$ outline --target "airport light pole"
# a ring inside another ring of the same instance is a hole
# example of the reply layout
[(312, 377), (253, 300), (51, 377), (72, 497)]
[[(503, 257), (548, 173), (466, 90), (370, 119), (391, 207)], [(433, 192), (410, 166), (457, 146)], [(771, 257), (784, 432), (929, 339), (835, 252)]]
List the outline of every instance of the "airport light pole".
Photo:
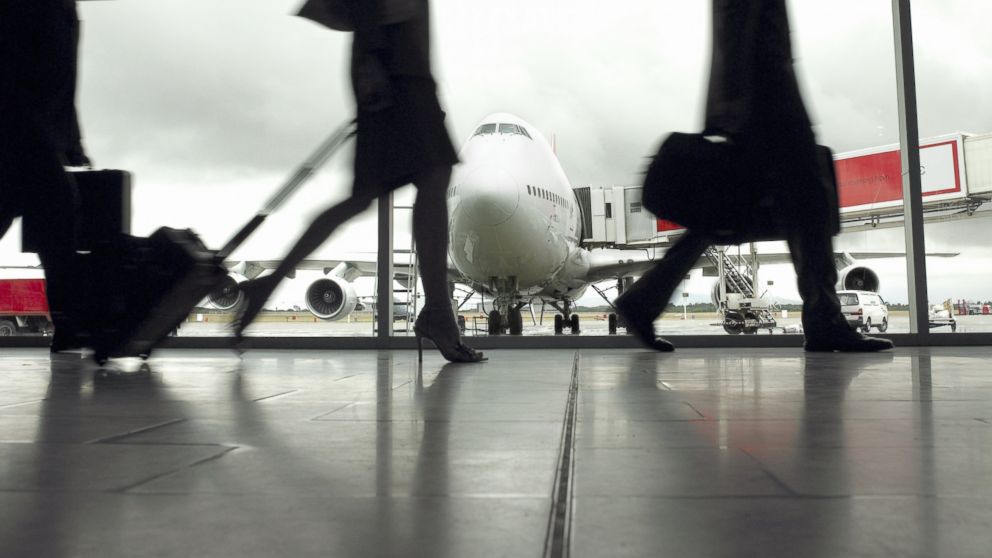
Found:
[(899, 114), (902, 177), (903, 181), (904, 223), (907, 269), (907, 279), (910, 313), (910, 334), (929, 335), (929, 330), (923, 213), (922, 208), (922, 184), (919, 145), (919, 135), (910, 0), (892, 0), (898, 104)]

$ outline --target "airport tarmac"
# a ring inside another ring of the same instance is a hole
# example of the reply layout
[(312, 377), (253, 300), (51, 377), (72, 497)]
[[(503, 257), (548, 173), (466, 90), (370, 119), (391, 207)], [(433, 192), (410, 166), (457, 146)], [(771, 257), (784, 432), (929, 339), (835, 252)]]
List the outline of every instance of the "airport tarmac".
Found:
[[(258, 321), (247, 330), (247, 336), (276, 337), (327, 336), (332, 337), (373, 336), (373, 327), (370, 321), (355, 321), (323, 322), (294, 315), (297, 319), (282, 318), (282, 321)], [(679, 316), (669, 316), (654, 322), (658, 335), (728, 335), (719, 325), (719, 319), (713, 313), (684, 320)], [(229, 335), (229, 323), (213, 321), (201, 322), (191, 321), (181, 325), (179, 336), (194, 336), (213, 337)], [(992, 333), (992, 315), (974, 315), (970, 316), (956, 316), (957, 324), (956, 333)], [(583, 314), (580, 335), (599, 336), (608, 334), (608, 324), (601, 314)], [(790, 313), (788, 318), (777, 318), (778, 327), (772, 332), (761, 330), (757, 335), (784, 334), (787, 330), (794, 333), (801, 322), (798, 313)], [(524, 336), (553, 335), (553, 320), (546, 317), (544, 324), (534, 325), (525, 315)], [(909, 333), (909, 319), (907, 313), (892, 313), (887, 333)], [(471, 318), (469, 318), (466, 336), (484, 335), (485, 321), (478, 321), (479, 332), (473, 331)], [(407, 322), (397, 320), (395, 324), (395, 335), (406, 335)], [(948, 326), (931, 329), (935, 333), (954, 334)]]

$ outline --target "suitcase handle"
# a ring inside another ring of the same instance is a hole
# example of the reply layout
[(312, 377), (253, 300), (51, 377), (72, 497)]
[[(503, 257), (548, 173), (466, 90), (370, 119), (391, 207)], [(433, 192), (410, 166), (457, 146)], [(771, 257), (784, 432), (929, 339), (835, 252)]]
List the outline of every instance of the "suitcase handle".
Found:
[(305, 182), (349, 139), (356, 134), (356, 120), (353, 119), (341, 125), (306, 159), (289, 179), (269, 200), (262, 209), (217, 252), (214, 258), (218, 261), (223, 261), (238, 247), (263, 223), (267, 216), (277, 209), (301, 185)]

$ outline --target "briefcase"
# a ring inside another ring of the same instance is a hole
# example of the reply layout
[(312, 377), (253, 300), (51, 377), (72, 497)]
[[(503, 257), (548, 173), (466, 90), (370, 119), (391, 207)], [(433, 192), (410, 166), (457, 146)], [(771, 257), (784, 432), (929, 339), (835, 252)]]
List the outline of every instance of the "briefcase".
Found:
[[(772, 189), (762, 187), (763, 171), (746, 159), (740, 146), (723, 136), (675, 132), (665, 139), (646, 171), (642, 194), (643, 206), (660, 218), (712, 236), (720, 244), (731, 244), (768, 240), (785, 240), (786, 232), (782, 226), (782, 212), (788, 210), (778, 206)], [(827, 146), (817, 145), (816, 152), (819, 171), (831, 234), (837, 234), (840, 228), (836, 182), (832, 152)]]

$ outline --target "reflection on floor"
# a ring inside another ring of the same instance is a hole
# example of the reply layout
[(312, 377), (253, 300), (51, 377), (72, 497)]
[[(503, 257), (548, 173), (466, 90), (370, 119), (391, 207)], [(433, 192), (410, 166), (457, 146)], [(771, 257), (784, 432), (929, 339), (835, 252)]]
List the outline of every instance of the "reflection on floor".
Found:
[(0, 352), (0, 556), (510, 556), (988, 556), (992, 532), (992, 348), (897, 349), (893, 354), (855, 355), (805, 354), (797, 349), (681, 350), (669, 355), (625, 350), (493, 350), (487, 364), (447, 365), (432, 352), (419, 370), (414, 352), (251, 351), (242, 360), (228, 352), (164, 350), (147, 366), (125, 361), (106, 371), (70, 357), (50, 362), (46, 351), (25, 349)]

